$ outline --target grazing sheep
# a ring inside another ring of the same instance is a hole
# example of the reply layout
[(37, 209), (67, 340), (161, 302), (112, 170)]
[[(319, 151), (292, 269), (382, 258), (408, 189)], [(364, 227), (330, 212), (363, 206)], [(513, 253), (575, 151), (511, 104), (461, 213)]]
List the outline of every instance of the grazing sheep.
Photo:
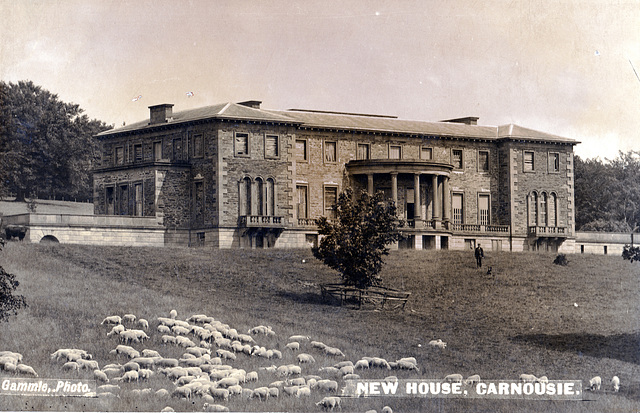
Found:
[(256, 371), (252, 371), (246, 374), (246, 381), (248, 382), (253, 381), (257, 381), (258, 379), (258, 374)]
[(122, 318), (119, 316), (115, 315), (113, 316), (109, 316), (104, 319), (101, 323), (101, 325), (108, 324), (121, 324), (122, 322)]
[(139, 378), (138, 371), (132, 370), (130, 371), (126, 371), (120, 379), (115, 381), (118, 381), (129, 382), (136, 381), (137, 382)]
[(328, 346), (325, 344), (321, 342), (317, 341), (311, 341), (310, 344), (312, 348), (320, 349), (321, 350), (325, 350)]
[(279, 389), (276, 387), (269, 387), (268, 390), (268, 397), (273, 398), (278, 398), (279, 396)]
[(339, 368), (333, 367), (334, 366), (331, 366), (327, 367), (323, 367), (319, 368), (318, 372), (330, 374), (335, 376), (339, 374), (340, 373)]
[(139, 379), (142, 380), (146, 380), (150, 378), (154, 375), (154, 372), (152, 370), (148, 369), (141, 369), (138, 371)]
[(196, 347), (196, 344), (191, 340), (186, 337), (182, 336), (176, 336), (175, 339), (175, 343), (180, 346), (185, 348), (192, 347)]
[(97, 392), (113, 392), (111, 393), (119, 392), (120, 390), (120, 386), (112, 384), (105, 384), (97, 387)]
[(141, 327), (144, 330), (148, 330), (149, 328), (149, 324), (147, 320), (145, 319), (139, 319), (137, 323), (137, 325)]
[(264, 326), (260, 325), (253, 328), (248, 331), (249, 334), (263, 334), (267, 336), (275, 336), (275, 332), (272, 330), (271, 326)]
[(107, 332), (107, 337), (110, 337), (114, 335), (118, 335), (123, 332), (125, 331), (125, 329), (124, 325), (120, 324), (118, 324), (114, 326), (108, 334)]
[(296, 397), (298, 398), (303, 397), (309, 397), (311, 394), (310, 387), (308, 386), (303, 386), (299, 387), (296, 393)]
[(437, 347), (443, 349), (445, 349), (447, 344), (440, 339), (436, 339), (438, 340), (431, 340), (429, 343), (429, 345), (433, 347)]
[(162, 345), (163, 344), (176, 344), (176, 337), (169, 335), (163, 335), (161, 338)]
[(345, 375), (350, 374), (354, 374), (354, 367), (349, 365), (347, 365), (340, 368), (339, 369), (339, 373), (344, 376)]
[(592, 391), (599, 390), (600, 390), (602, 381), (600, 376), (594, 376), (589, 382), (589, 387)]
[(218, 387), (227, 388), (231, 386), (238, 385), (240, 384), (240, 380), (238, 378), (234, 377), (226, 377), (217, 381), (216, 383)]
[(305, 378), (301, 377), (298, 377), (293, 379), (287, 380), (287, 384), (295, 386), (302, 386), (307, 384)]
[(545, 384), (549, 382), (548, 378), (546, 377), (548, 376), (542, 376), (538, 378), (537, 377), (536, 382), (541, 383), (545, 383)]
[(342, 400), (338, 397), (332, 396), (327, 396), (329, 397), (325, 397), (320, 401), (316, 403), (316, 406), (320, 406), (325, 410), (333, 410), (337, 407), (338, 408), (340, 408), (340, 402)]
[(611, 379), (611, 384), (613, 388), (614, 392), (618, 392), (620, 387), (620, 379), (617, 377), (619, 376), (613, 376), (612, 381)]
[(172, 310), (171, 310), (169, 315), (171, 319), (176, 319), (177, 315), (177, 311), (174, 309)]
[(263, 401), (267, 400), (269, 396), (269, 388), (265, 387), (259, 387), (255, 389), (254, 388), (252, 396), (253, 398), (257, 398)]
[(221, 349), (219, 349), (216, 351), (216, 355), (222, 359), (225, 359), (236, 360), (237, 358), (235, 354), (229, 351)]
[(99, 399), (120, 398), (119, 397), (119, 396), (114, 394), (110, 392), (101, 392), (96, 395)]
[(232, 385), (234, 386), (230, 386), (226, 389), (229, 391), (229, 395), (241, 395), (243, 390), (242, 386), (238, 385)]
[(138, 357), (140, 357), (140, 353), (136, 350), (129, 346), (123, 345), (118, 345), (112, 352), (119, 355), (119, 354), (123, 354), (127, 356), (128, 358), (132, 359)]
[(347, 366), (354, 366), (354, 364), (352, 361), (348, 360), (344, 361), (342, 361), (334, 364), (333, 367), (340, 369), (341, 368)]
[(119, 376), (122, 372), (122, 369), (120, 368), (103, 368), (101, 371), (107, 375), (109, 377), (115, 377)]
[(272, 350), (268, 350), (272, 352), (273, 353), (269, 356), (268, 354), (268, 358), (273, 358), (282, 359), (282, 353), (278, 350), (274, 349)]
[(361, 359), (356, 362), (354, 366), (355, 369), (369, 369), (370, 367), (369, 361), (364, 359)]
[(176, 359), (172, 358), (162, 358), (154, 361), (154, 364), (159, 367), (170, 367), (168, 368), (174, 367), (178, 367), (180, 362)]
[(284, 393), (290, 396), (292, 396), (296, 395), (298, 390), (299, 390), (299, 386), (284, 386), (283, 389)]
[(285, 348), (292, 351), (299, 351), (300, 349), (300, 343), (298, 342), (290, 342), (285, 345)]
[(172, 332), (177, 335), (186, 335), (190, 333), (191, 332), (189, 329), (179, 326), (176, 325), (172, 327)]
[[(62, 367), (62, 369), (66, 371), (68, 370), (72, 370), (79, 371), (80, 368), (77, 362), (73, 362), (73, 361), (71, 362), (66, 362)], [(5, 369), (6, 371), (6, 367), (5, 365)]]
[(97, 369), (93, 371), (94, 375), (94, 379), (98, 381), (108, 383), (109, 381), (109, 379), (106, 373), (98, 369)]
[(99, 368), (98, 362), (94, 360), (90, 360), (78, 359), (76, 362), (81, 370), (95, 370)]
[(343, 376), (343, 380), (358, 380), (362, 377), (359, 375), (354, 373), (350, 373)]
[(185, 353), (190, 354), (191, 354), (197, 357), (201, 357), (205, 354), (210, 355), (211, 351), (210, 350), (198, 347), (190, 347), (185, 350)]
[(381, 413), (393, 413), (393, 410), (388, 406), (384, 406), (382, 410), (381, 409)]
[(128, 323), (135, 323), (136, 320), (136, 316), (133, 314), (126, 314), (122, 317), (122, 321)]
[(465, 385), (473, 385), (478, 384), (481, 380), (480, 376), (477, 374), (469, 376), (465, 381), (464, 380)]
[(162, 325), (158, 325), (157, 330), (159, 333), (164, 334), (170, 334), (171, 332), (171, 328), (168, 326), (161, 324)]
[(301, 353), (297, 355), (298, 364), (299, 363), (314, 363), (316, 362), (314, 358), (309, 354), (305, 353)]
[(445, 377), (444, 380), (450, 382), (462, 383), (463, 379), (463, 376), (460, 374), (450, 374)]
[(338, 385), (337, 381), (326, 379), (322, 379), (324, 380), (318, 380), (316, 384), (316, 388), (321, 391), (326, 392), (337, 392), (338, 390)]
[(155, 396), (159, 398), (164, 398), (170, 396), (170, 395), (169, 391), (163, 388), (161, 388), (155, 392)]
[(535, 383), (537, 379), (534, 375), (528, 374), (522, 374), (519, 376), (519, 380), (522, 382), (527, 383), (525, 382)]
[(345, 357), (345, 355), (342, 351), (337, 348), (331, 347), (326, 347), (324, 350), (326, 355), (332, 356), (335, 357)]
[(142, 352), (141, 351), (143, 357), (149, 357), (147, 358), (157, 357), (161, 357), (161, 356), (157, 351), (149, 349), (143, 349)]
[[(51, 354), (51, 360), (59, 361), (64, 358), (67, 361), (75, 361), (79, 359), (92, 359), (92, 355), (84, 350), (78, 349), (60, 349)], [(21, 356), (19, 361), (17, 362), (21, 362)]]
[(38, 377), (38, 375), (34, 369), (30, 366), (23, 364), (17, 364), (16, 369), (16, 373), (21, 374), (30, 375), (36, 377)]
[(289, 337), (289, 341), (299, 341), (297, 342), (304, 341), (309, 341), (311, 337), (307, 336), (297, 335), (293, 335)]
[(225, 406), (217, 404), (214, 404), (204, 403), (203, 407), (203, 411), (206, 412), (229, 412), (229, 408)]
[(191, 388), (184, 386), (180, 386), (175, 388), (171, 395), (173, 397), (185, 399), (190, 399), (192, 394), (192, 392)]
[(228, 389), (224, 388), (212, 388), (214, 389), (210, 389), (211, 396), (215, 398), (216, 399), (221, 399), (225, 401), (228, 401), (229, 395), (230, 394)]
[(120, 333), (120, 340), (124, 343), (140, 343), (150, 338), (144, 331), (135, 329), (127, 330)]
[(414, 370), (419, 371), (418, 365), (407, 360), (399, 360), (395, 363), (395, 367), (398, 369), (407, 370)]
[(131, 361), (123, 365), (123, 368), (125, 372), (130, 371), (136, 371), (140, 370), (140, 365), (136, 362)]
[(250, 336), (246, 334), (238, 334), (237, 337), (237, 339), (243, 343), (248, 344), (255, 344), (255, 340)]
[(21, 363), (23, 360), (23, 358), (22, 354), (16, 352), (8, 351), (0, 351), (0, 357), (8, 357), (14, 359), (17, 363)]
[(161, 413), (171, 413), (176, 411), (172, 408), (173, 407), (168, 406), (164, 407), (161, 411)]

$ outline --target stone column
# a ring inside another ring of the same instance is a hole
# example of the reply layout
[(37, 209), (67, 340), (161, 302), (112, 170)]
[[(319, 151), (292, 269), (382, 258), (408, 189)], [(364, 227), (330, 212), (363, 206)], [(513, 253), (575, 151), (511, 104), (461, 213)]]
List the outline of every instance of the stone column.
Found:
[(449, 221), (451, 216), (451, 199), (449, 187), (449, 177), (445, 176), (443, 178), (443, 195), (444, 199), (443, 220), (445, 221)]
[(398, 192), (397, 183), (398, 173), (396, 172), (392, 172), (391, 174), (390, 172), (391, 178), (391, 179), (392, 200), (393, 200), (395, 206), (397, 207), (398, 199)]
[(420, 188), (420, 174), (416, 173), (414, 176), (414, 220), (418, 221), (422, 219), (421, 214)]
[(373, 195), (374, 191), (374, 184), (373, 175), (374, 174), (370, 173), (368, 174), (367, 175), (368, 181), (367, 190), (369, 194), (369, 195)]
[(249, 215), (257, 215), (257, 209), (258, 205), (257, 200), (258, 199), (257, 194), (258, 190), (257, 186), (257, 182), (253, 181), (252, 181), (250, 185), (251, 198), (251, 204), (250, 211)]
[(440, 200), (438, 194), (438, 176), (433, 174), (432, 179), (432, 219), (436, 220), (440, 220)]

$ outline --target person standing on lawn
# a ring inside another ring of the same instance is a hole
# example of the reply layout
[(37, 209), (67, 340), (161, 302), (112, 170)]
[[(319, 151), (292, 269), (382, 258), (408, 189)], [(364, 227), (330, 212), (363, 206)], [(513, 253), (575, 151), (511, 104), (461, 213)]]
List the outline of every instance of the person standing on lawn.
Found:
[(475, 255), (477, 266), (477, 268), (481, 268), (482, 266), (482, 260), (484, 257), (483, 249), (482, 248), (480, 244), (478, 244), (475, 250)]

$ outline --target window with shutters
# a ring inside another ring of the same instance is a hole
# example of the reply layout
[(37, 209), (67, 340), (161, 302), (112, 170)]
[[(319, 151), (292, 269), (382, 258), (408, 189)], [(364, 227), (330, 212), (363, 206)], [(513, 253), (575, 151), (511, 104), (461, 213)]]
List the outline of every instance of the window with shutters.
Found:
[(490, 194), (479, 194), (478, 199), (478, 225), (490, 225)]
[(558, 153), (549, 153), (549, 172), (551, 173), (555, 173), (559, 172), (560, 168), (560, 154)]
[(153, 143), (154, 159), (156, 161), (163, 159), (162, 152), (162, 142), (160, 141), (158, 141)]
[(142, 144), (136, 144), (133, 146), (134, 152), (134, 162), (142, 162), (143, 160), (143, 148)]
[(523, 171), (526, 172), (533, 172), (535, 169), (534, 156), (534, 152), (532, 151), (524, 151), (523, 156)]
[(366, 160), (370, 159), (370, 145), (368, 144), (357, 144), (357, 159), (360, 160)]
[(299, 185), (296, 187), (297, 193), (297, 215), (298, 219), (304, 218), (308, 218), (308, 206), (307, 189), (308, 189), (306, 185)]
[(479, 151), (478, 154), (478, 171), (482, 173), (490, 172), (489, 171), (489, 152), (487, 151)]
[(124, 163), (124, 147), (120, 146), (115, 148), (115, 152), (114, 157), (115, 165), (123, 165)]
[(196, 158), (202, 158), (204, 155), (204, 142), (203, 135), (201, 134), (196, 134), (195, 136), (194, 134), (192, 141), (192, 145), (193, 157)]
[(433, 151), (431, 147), (424, 147), (424, 145), (421, 149), (421, 154), (420, 156), (422, 160), (432, 160), (433, 158)]
[(324, 216), (330, 219), (336, 219), (336, 212), (334, 208), (337, 202), (337, 194), (338, 188), (334, 186), (324, 186)]
[(458, 224), (464, 224), (464, 202), (462, 193), (452, 193), (452, 205), (453, 219), (453, 223)]
[(235, 155), (241, 157), (249, 157), (249, 137), (248, 133), (235, 133), (234, 146)]
[(279, 158), (279, 139), (277, 135), (265, 135), (265, 158)]
[(324, 162), (327, 163), (333, 163), (337, 162), (337, 142), (333, 141), (325, 141), (324, 144)]
[(296, 140), (295, 145), (295, 154), (296, 160), (300, 162), (301, 161), (306, 162), (308, 158), (307, 145), (307, 141), (305, 140)]
[(460, 149), (452, 149), (451, 154), (451, 162), (455, 169), (463, 169), (463, 151)]
[(401, 146), (399, 145), (389, 145), (389, 159), (401, 159), (402, 154), (401, 151)]

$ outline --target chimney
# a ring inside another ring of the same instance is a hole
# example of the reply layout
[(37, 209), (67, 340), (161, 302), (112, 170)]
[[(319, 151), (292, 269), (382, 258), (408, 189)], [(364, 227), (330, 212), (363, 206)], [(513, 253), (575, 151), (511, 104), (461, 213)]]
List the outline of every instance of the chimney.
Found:
[(470, 125), (477, 125), (478, 117), (465, 117), (461, 118), (451, 119), (446, 120), (442, 120), (441, 122), (454, 123), (458, 123)]
[(152, 124), (166, 123), (172, 116), (172, 110), (173, 104), (159, 104), (161, 105), (149, 106), (150, 112), (150, 123), (148, 124), (154, 125)]
[(260, 109), (260, 104), (261, 106), (262, 101), (253, 100), (249, 100), (249, 101), (240, 102), (237, 104), (241, 105), (255, 109)]

